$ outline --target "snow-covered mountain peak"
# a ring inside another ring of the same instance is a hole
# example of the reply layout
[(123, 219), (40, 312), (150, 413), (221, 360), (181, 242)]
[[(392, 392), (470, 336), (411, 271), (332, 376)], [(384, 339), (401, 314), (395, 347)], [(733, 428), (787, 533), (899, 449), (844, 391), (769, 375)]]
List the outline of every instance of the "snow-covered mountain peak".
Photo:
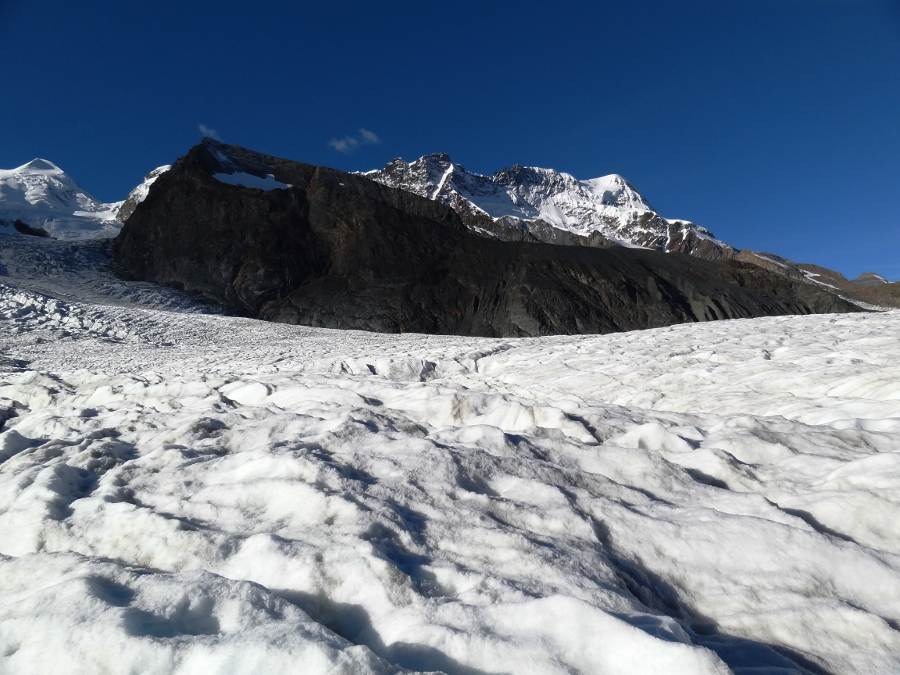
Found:
[(44, 159), (37, 158), (26, 164), (11, 170), (0, 170), (0, 202), (7, 206), (18, 204), (38, 205), (47, 209), (66, 212), (75, 207), (84, 211), (96, 211), (103, 210), (103, 205), (84, 190), (58, 166)]
[(11, 223), (18, 219), (36, 228), (42, 228), (54, 236), (72, 239), (114, 235), (117, 230), (116, 213), (121, 203), (103, 203), (95, 198), (77, 184), (66, 172), (49, 160), (36, 158), (22, 166), (8, 170), (0, 170), (0, 222)]
[(35, 158), (30, 162), (14, 170), (15, 171), (23, 172), (28, 170), (35, 171), (47, 171), (57, 173), (63, 173), (59, 167), (50, 161), (39, 158)]
[(616, 174), (612, 174), (587, 180), (581, 182), (585, 189), (598, 197), (603, 204), (610, 206), (616, 206), (638, 211), (650, 211), (655, 212), (654, 208), (643, 198), (629, 181), (620, 175)]
[(552, 169), (514, 165), (500, 170), (491, 175), (481, 175), (467, 170), (443, 152), (423, 156), (411, 163), (397, 157), (382, 169), (365, 173), (370, 179), (448, 204), (464, 217), (488, 217), (503, 224), (533, 232), (546, 231), (546, 227), (581, 237), (590, 237), (596, 234), (623, 245), (699, 254), (702, 247), (705, 257), (719, 257), (733, 253), (731, 246), (717, 240), (706, 230), (686, 221), (663, 219), (627, 179), (616, 173), (581, 181), (570, 174)]

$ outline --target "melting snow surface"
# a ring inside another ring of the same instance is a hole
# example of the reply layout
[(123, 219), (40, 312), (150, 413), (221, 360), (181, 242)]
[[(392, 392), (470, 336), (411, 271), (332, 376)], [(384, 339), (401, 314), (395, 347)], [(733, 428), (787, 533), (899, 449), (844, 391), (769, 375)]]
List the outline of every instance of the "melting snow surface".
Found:
[(97, 243), (71, 244), (0, 234), (0, 594), (0, 673), (394, 673), (433, 671), (459, 675), (518, 673), (785, 675), (789, 673), (896, 674), (900, 661), (900, 314), (824, 315), (692, 324), (625, 334), (508, 340), (347, 332), (264, 323), (213, 314), (170, 290), (118, 280), (109, 273)]
[(234, 185), (265, 190), (280, 189), (284, 189), (292, 187), (292, 185), (283, 183), (276, 180), (272, 174), (268, 174), (265, 178), (242, 172), (237, 172), (232, 174), (224, 173), (217, 173), (212, 176), (216, 179), (221, 182)]

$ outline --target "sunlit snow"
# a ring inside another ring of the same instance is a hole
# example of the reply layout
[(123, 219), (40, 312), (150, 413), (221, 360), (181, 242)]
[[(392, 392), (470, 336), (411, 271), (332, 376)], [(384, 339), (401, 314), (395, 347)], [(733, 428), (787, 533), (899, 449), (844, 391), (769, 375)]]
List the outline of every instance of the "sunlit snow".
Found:
[(110, 273), (101, 242), (67, 243), (0, 233), (0, 419), (8, 418), (0, 433), (0, 673), (400, 673), (408, 670), (470, 675), (505, 673), (674, 674), (898, 673), (900, 658), (900, 316), (895, 312), (770, 318), (688, 325), (615, 335), (512, 339), (377, 334), (296, 327), (217, 315), (173, 290), (119, 280)]

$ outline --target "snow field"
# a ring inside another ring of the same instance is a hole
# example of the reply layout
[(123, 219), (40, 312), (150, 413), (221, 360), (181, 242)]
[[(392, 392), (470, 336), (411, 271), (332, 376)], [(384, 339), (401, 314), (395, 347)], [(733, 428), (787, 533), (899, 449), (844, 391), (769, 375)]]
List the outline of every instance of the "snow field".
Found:
[[(0, 287), (0, 462), (0, 673), (263, 673), (643, 673), (769, 675), (789, 673), (896, 673), (900, 664), (900, 380), (895, 334), (900, 313), (788, 317), (688, 325), (626, 334), (507, 340), (329, 331), (192, 312), (187, 298), (116, 280), (76, 251), (66, 260), (78, 280), (67, 287), (32, 249), (14, 249)], [(55, 255), (57, 242), (38, 242), (46, 256)]]

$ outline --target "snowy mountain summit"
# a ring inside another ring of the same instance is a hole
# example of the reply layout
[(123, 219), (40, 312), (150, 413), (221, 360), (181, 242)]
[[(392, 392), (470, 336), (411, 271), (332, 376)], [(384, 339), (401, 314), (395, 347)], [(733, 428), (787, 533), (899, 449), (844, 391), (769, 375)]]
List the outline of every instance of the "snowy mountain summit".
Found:
[(487, 217), (500, 224), (535, 232), (547, 231), (547, 227), (583, 238), (598, 234), (614, 243), (666, 251), (678, 251), (709, 258), (733, 257), (734, 249), (705, 229), (687, 221), (663, 219), (626, 179), (616, 174), (581, 181), (568, 174), (549, 169), (516, 165), (487, 176), (474, 173), (453, 162), (447, 154), (439, 153), (424, 156), (410, 164), (399, 158), (387, 164), (384, 169), (363, 173), (367, 178), (450, 205), (477, 229), (477, 220)]
[(75, 239), (114, 236), (122, 226), (116, 218), (121, 202), (103, 203), (91, 196), (61, 169), (50, 161), (37, 158), (24, 165), (10, 170), (0, 170), (0, 226), (9, 226), (17, 219), (34, 228), (41, 228), (56, 238)]

